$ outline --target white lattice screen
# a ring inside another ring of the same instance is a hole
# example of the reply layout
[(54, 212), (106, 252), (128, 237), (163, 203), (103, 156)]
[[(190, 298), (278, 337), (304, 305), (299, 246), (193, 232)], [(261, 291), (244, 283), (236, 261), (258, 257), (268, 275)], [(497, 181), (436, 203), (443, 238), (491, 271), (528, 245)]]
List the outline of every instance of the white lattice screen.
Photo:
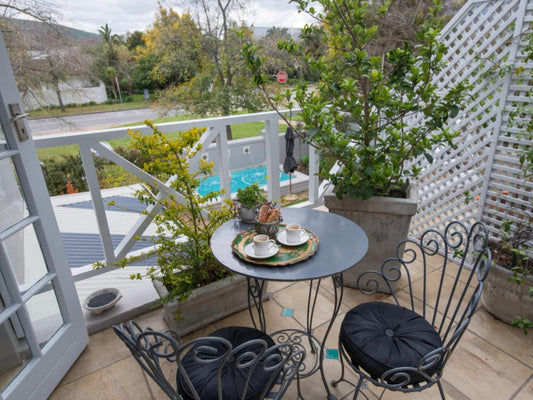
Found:
[[(470, 0), (443, 30), (441, 38), (449, 47), (447, 68), (439, 75), (439, 85), (445, 90), (447, 84), (465, 78), (473, 85), (472, 93), (473, 97), (465, 111), (454, 122), (461, 132), (454, 149), (447, 149), (434, 153), (435, 161), (430, 166), (419, 160), (425, 169), (419, 183), (419, 209), (411, 224), (411, 235), (416, 237), (426, 229), (432, 227), (441, 229), (454, 218), (469, 223), (474, 219), (481, 219), (488, 225), (492, 235), (497, 237), (502, 219), (524, 218), (524, 213), (509, 213), (507, 205), (514, 203), (531, 213), (533, 198), (533, 183), (531, 179), (525, 180), (521, 171), (517, 149), (518, 145), (531, 146), (531, 135), (525, 140), (520, 118), (509, 121), (510, 113), (523, 105), (530, 108), (525, 118), (531, 119), (531, 99), (529, 95), (533, 83), (530, 79), (533, 65), (524, 63), (522, 35), (530, 30), (533, 17), (533, 0)], [(516, 73), (521, 66), (521, 74)]]

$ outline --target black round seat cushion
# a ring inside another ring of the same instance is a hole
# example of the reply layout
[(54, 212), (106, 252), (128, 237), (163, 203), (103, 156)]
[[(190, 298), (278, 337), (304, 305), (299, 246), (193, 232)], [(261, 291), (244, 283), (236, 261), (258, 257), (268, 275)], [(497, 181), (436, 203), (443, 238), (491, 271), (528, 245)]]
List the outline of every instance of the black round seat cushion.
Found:
[[(204, 364), (194, 359), (193, 349), (182, 358), (182, 364), (198, 394), (202, 400), (218, 400), (218, 393), (217, 372), (221, 361)], [(224, 400), (240, 399), (250, 368), (238, 369), (235, 365), (235, 360), (231, 359), (226, 362), (222, 375), (222, 391)], [(247, 327), (227, 327), (216, 331), (208, 335), (225, 338), (232, 343), (233, 348), (253, 339), (263, 339), (269, 347), (276, 345), (271, 337), (259, 330)], [(246, 400), (259, 400), (262, 392), (274, 373), (265, 371), (259, 364), (254, 370), (248, 386)], [(187, 400), (194, 398), (182, 377), (178, 374), (177, 381), (180, 394)], [(259, 352), (263, 347), (258, 344), (257, 348), (246, 346), (245, 351)], [(213, 341), (212, 346), (223, 352), (226, 348), (221, 344)], [(205, 346), (208, 342), (202, 342), (201, 346)]]
[[(406, 308), (392, 304), (380, 302), (368, 302), (360, 305), (349, 311), (343, 321), (340, 333), (340, 341), (350, 358), (353, 364), (363, 369), (374, 379), (380, 378), (389, 369), (400, 367), (417, 367), (421, 358), (442, 345), (441, 339), (435, 329), (421, 316)], [(421, 375), (410, 371), (410, 384), (421, 382), (425, 380)], [(430, 376), (437, 370), (441, 364), (437, 364), (424, 371)], [(385, 378), (389, 384), (401, 384), (405, 379), (397, 381)]]

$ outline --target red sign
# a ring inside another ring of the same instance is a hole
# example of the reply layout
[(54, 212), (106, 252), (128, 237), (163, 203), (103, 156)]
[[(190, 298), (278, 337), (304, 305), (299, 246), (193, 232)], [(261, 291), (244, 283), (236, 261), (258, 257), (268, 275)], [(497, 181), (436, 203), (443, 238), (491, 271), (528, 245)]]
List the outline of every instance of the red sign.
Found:
[(277, 76), (276, 76), (279, 83), (286, 83), (288, 79), (288, 76), (286, 72), (285, 71), (282, 71), (278, 72)]

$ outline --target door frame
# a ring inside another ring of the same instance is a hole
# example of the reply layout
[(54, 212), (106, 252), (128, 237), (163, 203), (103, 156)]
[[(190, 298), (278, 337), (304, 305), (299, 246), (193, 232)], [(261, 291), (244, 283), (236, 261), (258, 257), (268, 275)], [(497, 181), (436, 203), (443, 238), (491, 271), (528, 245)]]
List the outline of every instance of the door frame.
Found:
[[(0, 82), (0, 121), (7, 144), (8, 150), (0, 150), (0, 158), (12, 160), (29, 215), (20, 221), (21, 225), (28, 226), (33, 225), (48, 272), (35, 283), (21, 293), (15, 277), (13, 265), (0, 236), (0, 272), (3, 274), (11, 304), (0, 313), (0, 323), (9, 324), (8, 318), (18, 320), (24, 329), (32, 358), (4, 388), (0, 387), (0, 400), (13, 400), (18, 399), (41, 400), (49, 396), (79, 356), (88, 343), (88, 337), (85, 321), (61, 239), (60, 234), (33, 141), (30, 134), (28, 140), (21, 140), (17, 134), (13, 115), (9, 108), (9, 104), (19, 104), (23, 114), (23, 108), (2, 35), (0, 33), (0, 71), (2, 78)], [(63, 322), (59, 328), (41, 348), (33, 331), (33, 325), (25, 305), (29, 298), (51, 288), (54, 292)], [(21, 116), (26, 132), (30, 132), (25, 118)], [(0, 232), (4, 234), (14, 226)]]

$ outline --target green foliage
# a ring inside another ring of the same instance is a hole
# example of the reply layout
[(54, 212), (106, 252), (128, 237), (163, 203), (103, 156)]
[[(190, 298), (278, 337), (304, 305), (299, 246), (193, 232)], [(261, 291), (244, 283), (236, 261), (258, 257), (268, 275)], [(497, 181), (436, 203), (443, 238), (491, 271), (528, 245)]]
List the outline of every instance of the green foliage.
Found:
[(266, 199), (266, 195), (263, 189), (259, 185), (258, 183), (254, 183), (244, 188), (237, 189), (237, 200), (243, 205), (252, 210), (256, 208), (262, 204)]
[(182, 133), (174, 140), (166, 137), (152, 123), (146, 121), (153, 131), (153, 135), (144, 135), (137, 131), (130, 131), (130, 135), (133, 139), (132, 148), (139, 152), (141, 158), (145, 160), (143, 170), (163, 181), (169, 180), (171, 188), (179, 195), (166, 197), (160, 192), (161, 198), (154, 198), (151, 193), (156, 193), (156, 187), (149, 190), (142, 190), (137, 193), (139, 200), (148, 204), (159, 203), (163, 208), (153, 219), (157, 227), (157, 234), (151, 240), (157, 247), (157, 265), (147, 270), (146, 277), (155, 280), (160, 280), (167, 288), (170, 294), (163, 301), (177, 300), (182, 301), (186, 299), (193, 289), (222, 278), (228, 274), (227, 270), (217, 262), (212, 253), (209, 245), (212, 234), (222, 223), (232, 218), (231, 202), (214, 207), (212, 203), (222, 192), (214, 192), (204, 195), (199, 194), (196, 190), (206, 176), (210, 175), (213, 167), (212, 163), (201, 160), (198, 170), (191, 172), (189, 161), (201, 148), (198, 142), (202, 131), (195, 128)]
[(150, 65), (149, 77), (151, 81), (155, 82), (161, 87), (178, 84), (188, 81), (198, 72), (201, 62), (201, 33), (199, 28), (188, 13), (180, 15), (171, 8), (166, 10), (160, 3), (156, 18), (151, 27), (143, 37), (146, 47), (140, 50), (144, 69)]
[[(68, 193), (67, 187), (67, 183), (71, 184), (73, 190), (77, 192), (83, 192), (88, 190), (85, 173), (79, 153), (46, 158), (42, 162), (42, 170), (48, 190), (51, 196), (61, 195)], [(105, 188), (121, 186), (126, 184), (137, 183), (131, 175), (111, 162), (100, 157), (95, 157), (94, 161), (100, 186), (101, 188)], [(133, 149), (120, 147), (114, 148), (118, 154), (139, 167), (143, 166), (145, 160), (141, 154), (137, 149)]]
[(528, 329), (529, 329), (533, 328), (533, 322), (529, 321), (527, 318), (521, 317), (517, 317), (516, 319), (512, 321), (512, 325), (517, 328), (522, 329), (523, 329), (525, 335), (529, 334), (528, 333)]
[(42, 170), (48, 190), (51, 196), (65, 194), (67, 193), (67, 182), (71, 183), (74, 190), (82, 192), (88, 190), (86, 179), (80, 156), (77, 154), (45, 159), (42, 163)]
[[(301, 52), (306, 66), (321, 77), (315, 88), (301, 80), (293, 92), (289, 91), (273, 100), (272, 105), (284, 98), (291, 108), (293, 100), (300, 106), (305, 124), (304, 131), (293, 128), (298, 135), (316, 147), (321, 157), (331, 157), (341, 166), (338, 172), (321, 171), (321, 175), (333, 184), (336, 195), (341, 199), (345, 196), (366, 199), (374, 195), (387, 195), (392, 191), (405, 188), (410, 179), (418, 177), (420, 171), (412, 161), (423, 156), (430, 162), (434, 161), (430, 152), (437, 146), (452, 145), (459, 132), (448, 128), (449, 121), (457, 117), (465, 100), (468, 85), (463, 81), (448, 88), (444, 95), (432, 80), (444, 67), (443, 56), (448, 48), (437, 40), (440, 29), (438, 14), (441, 2), (436, 0), (418, 34), (418, 46), (407, 45), (388, 52), (381, 57), (369, 55), (367, 47), (377, 35), (378, 25), (368, 25), (370, 11), (366, 2), (356, 1), (324, 0), (318, 1), (324, 10), (310, 8), (307, 0), (294, 0), (298, 6), (323, 22), (324, 30), (308, 25), (304, 30), (304, 35), (319, 34), (324, 36), (329, 47), (326, 57), (303, 53), (303, 48), (292, 41), (282, 44), (289, 53)], [(248, 42), (242, 52), (256, 84), (266, 92), (267, 78), (263, 70), (264, 59), (257, 55), (257, 47)], [(374, 15), (374, 21), (387, 17), (385, 8), (381, 14)]]

